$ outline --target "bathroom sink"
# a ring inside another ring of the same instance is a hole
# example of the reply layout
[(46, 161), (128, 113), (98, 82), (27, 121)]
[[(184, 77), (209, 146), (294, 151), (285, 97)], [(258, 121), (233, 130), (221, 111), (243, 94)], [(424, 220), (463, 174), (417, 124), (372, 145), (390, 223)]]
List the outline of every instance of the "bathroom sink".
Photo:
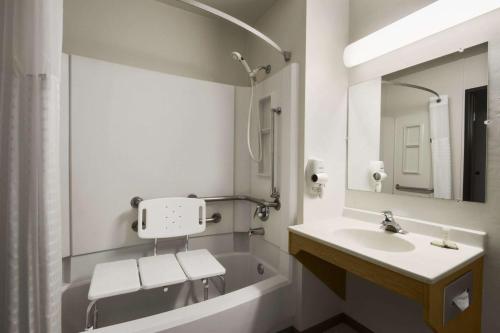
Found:
[(333, 237), (339, 240), (354, 243), (359, 246), (382, 251), (393, 252), (408, 252), (414, 250), (415, 246), (410, 242), (402, 238), (397, 234), (391, 233), (381, 230), (371, 230), (347, 228), (348, 229), (341, 229), (334, 231)]

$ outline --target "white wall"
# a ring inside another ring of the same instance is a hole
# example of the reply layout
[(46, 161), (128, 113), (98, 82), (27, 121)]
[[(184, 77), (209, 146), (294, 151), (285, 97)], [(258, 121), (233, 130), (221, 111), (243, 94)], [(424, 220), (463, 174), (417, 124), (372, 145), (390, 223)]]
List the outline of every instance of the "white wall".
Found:
[(350, 42), (353, 42), (403, 17), (412, 13), (417, 10), (422, 8), (438, 0), (354, 0), (350, 0), (349, 23), (350, 29)]
[(348, 118), (348, 175), (348, 189), (357, 190), (374, 191), (373, 184), (369, 177), (370, 165), (370, 161), (376, 161), (380, 160), (380, 144), (382, 88), (381, 78), (377, 78), (349, 87)]
[[(500, 122), (496, 121), (488, 129), (487, 203), (483, 204), (429, 199), (354, 191), (346, 191), (346, 206), (377, 211), (390, 208), (398, 215), (433, 221), (440, 223), (486, 231), (489, 239), (485, 261), (483, 317), (483, 332), (491, 333), (500, 331), (500, 323), (498, 319), (498, 300), (500, 296), (500, 259), (500, 186)], [(498, 10), (436, 35), (350, 70), (350, 79), (352, 84), (402, 69), (455, 51), (462, 47), (468, 47), (489, 40), (489, 106), (490, 118), (500, 114), (500, 43), (498, 39), (500, 14)], [(356, 286), (347, 291), (352, 295), (348, 302), (348, 313), (376, 332), (407, 332), (409, 327), (421, 329), (413, 332), (425, 332), (422, 315), (411, 301), (390, 293), (383, 292), (377, 287), (364, 288), (366, 281), (356, 281)], [(395, 322), (389, 319), (381, 320), (393, 311), (397, 311), (399, 317), (407, 318), (404, 322)], [(379, 302), (381, 295), (390, 295), (386, 302)], [(366, 305), (367, 299), (376, 301), (371, 305)]]
[(64, 29), (63, 48), (64, 52), (177, 75), (230, 84), (249, 85), (241, 65), (231, 59), (231, 52), (237, 50), (245, 54), (247, 33), (231, 24), (214, 18), (190, 12), (152, 0), (64, 0)]
[[(348, 0), (316, 0), (307, 2), (305, 83), (304, 161), (301, 171), (302, 185), (305, 181), (304, 166), (309, 157), (324, 159), (326, 169), (330, 177), (322, 199), (309, 197), (301, 188), (304, 203), (303, 212), (303, 223), (310, 223), (341, 214), (345, 187), (346, 147), (347, 92), (348, 86), (347, 72), (342, 61), (343, 50), (348, 42)], [(295, 327), (300, 330), (307, 328), (341, 312), (339, 299), (323, 284), (299, 264), (296, 274), (297, 288), (299, 302)]]
[[(132, 222), (137, 218), (135, 210), (130, 207), (130, 199), (137, 195), (146, 198), (174, 196), (185, 196), (193, 192), (200, 196), (229, 195), (233, 193), (234, 90), (232, 86), (180, 77), (76, 56), (71, 56), (71, 195), (72, 255), (94, 252), (143, 243), (130, 228)], [(205, 234), (232, 232), (233, 214), (232, 202), (208, 206), (207, 216), (217, 209), (224, 218), (219, 224), (208, 226)]]
[(343, 200), (345, 187), (346, 149), (346, 131), (348, 83), (347, 72), (343, 64), (342, 58), (343, 50), (348, 42), (348, 1), (335, 0), (307, 1), (307, 23), (305, 83), (305, 144), (305, 155), (304, 166), (309, 158), (316, 157), (325, 161), (325, 168), (330, 177), (322, 199), (304, 195), (304, 223), (310, 223), (316, 220), (326, 219), (332, 216), (341, 214), (344, 204)]

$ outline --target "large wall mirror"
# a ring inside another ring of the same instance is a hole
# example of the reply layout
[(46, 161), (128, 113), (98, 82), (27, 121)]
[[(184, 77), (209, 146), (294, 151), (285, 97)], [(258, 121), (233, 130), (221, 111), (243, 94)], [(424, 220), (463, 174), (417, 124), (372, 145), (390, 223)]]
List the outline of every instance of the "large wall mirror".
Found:
[(486, 176), (486, 155), (488, 107), (487, 99), (488, 83), (488, 45), (486, 43), (368, 81), (353, 85), (349, 89), (348, 154), (348, 189), (444, 199), (485, 202)]

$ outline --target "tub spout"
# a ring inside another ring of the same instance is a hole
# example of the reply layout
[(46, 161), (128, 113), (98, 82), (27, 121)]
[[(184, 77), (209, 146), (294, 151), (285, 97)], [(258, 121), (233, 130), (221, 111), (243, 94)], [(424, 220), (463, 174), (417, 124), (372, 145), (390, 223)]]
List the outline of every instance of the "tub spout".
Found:
[(258, 227), (260, 228), (250, 228), (249, 231), (249, 237), (253, 236), (254, 235), (264, 235), (265, 233), (265, 229), (262, 227)]

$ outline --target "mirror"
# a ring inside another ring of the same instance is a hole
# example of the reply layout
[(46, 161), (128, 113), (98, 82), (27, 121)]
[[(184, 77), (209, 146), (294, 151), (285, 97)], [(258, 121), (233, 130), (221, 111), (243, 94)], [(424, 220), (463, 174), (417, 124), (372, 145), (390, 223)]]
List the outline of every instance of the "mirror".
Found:
[(485, 202), (486, 164), (487, 99), (488, 79), (488, 44), (480, 45), (368, 81), (353, 85), (349, 89), (348, 154), (348, 189), (445, 199), (479, 202)]

